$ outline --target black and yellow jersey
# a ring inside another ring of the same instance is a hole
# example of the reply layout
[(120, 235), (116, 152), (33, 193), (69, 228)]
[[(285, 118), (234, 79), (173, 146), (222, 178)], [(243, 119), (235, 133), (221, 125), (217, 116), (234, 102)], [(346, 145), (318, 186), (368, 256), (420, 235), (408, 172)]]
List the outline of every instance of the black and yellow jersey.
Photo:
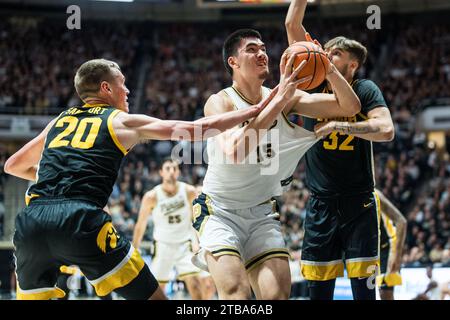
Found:
[[(373, 149), (371, 141), (359, 138), (352, 135), (347, 135), (333, 132), (309, 149), (305, 156), (306, 166), (306, 183), (311, 192), (319, 196), (350, 195), (366, 192), (372, 192), (375, 185), (374, 178)], [(305, 129), (313, 131), (316, 124), (323, 121), (332, 121), (357, 122), (367, 120), (367, 115), (369, 111), (377, 107), (382, 106), (386, 107), (386, 103), (380, 90), (376, 84), (369, 80), (362, 79), (352, 81), (353, 89), (360, 100), (362, 107), (360, 113), (353, 117), (326, 119), (315, 119), (303, 117), (304, 125)], [(330, 93), (326, 86), (326, 81), (313, 92), (321, 92)]]
[(121, 111), (107, 105), (85, 105), (81, 107), (72, 107), (61, 113), (47, 134), (43, 152), (37, 169), (37, 182), (28, 189), (26, 197), (27, 202), (36, 197), (45, 198), (49, 197), (54, 198), (87, 200), (94, 203), (102, 208), (106, 205), (116, 179), (123, 158), (127, 151), (119, 142), (112, 127), (112, 120)]

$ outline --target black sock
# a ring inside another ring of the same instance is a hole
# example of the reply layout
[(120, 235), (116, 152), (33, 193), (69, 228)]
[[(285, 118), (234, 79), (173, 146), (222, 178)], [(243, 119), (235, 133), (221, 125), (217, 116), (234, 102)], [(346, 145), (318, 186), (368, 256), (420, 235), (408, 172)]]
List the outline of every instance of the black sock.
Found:
[(308, 281), (308, 285), (309, 289), (310, 297), (311, 300), (333, 300), (335, 285), (335, 279), (331, 279), (333, 280), (319, 281)]
[(364, 278), (360, 279), (356, 278), (352, 278), (351, 280), (351, 284), (353, 296), (354, 300), (376, 300), (376, 297), (375, 286), (371, 286), (371, 282), (367, 280), (370, 278)]

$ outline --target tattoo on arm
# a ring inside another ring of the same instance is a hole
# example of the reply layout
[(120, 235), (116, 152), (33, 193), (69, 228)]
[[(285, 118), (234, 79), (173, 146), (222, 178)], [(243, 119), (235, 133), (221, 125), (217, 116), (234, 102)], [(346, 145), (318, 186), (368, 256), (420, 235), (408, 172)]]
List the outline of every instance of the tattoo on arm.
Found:
[(375, 133), (381, 130), (377, 127), (373, 127), (366, 121), (363, 122), (358, 122), (354, 123), (346, 122), (336, 122), (334, 129), (336, 131), (343, 132), (341, 133), (348, 134), (358, 134)]

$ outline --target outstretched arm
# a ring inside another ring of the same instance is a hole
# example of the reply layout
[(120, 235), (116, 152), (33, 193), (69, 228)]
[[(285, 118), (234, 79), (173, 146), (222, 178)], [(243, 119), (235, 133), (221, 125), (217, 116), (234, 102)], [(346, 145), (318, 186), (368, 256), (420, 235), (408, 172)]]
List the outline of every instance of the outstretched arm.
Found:
[(46, 136), (50, 129), (53, 125), (57, 119), (55, 119), (50, 122), (42, 132), (35, 138), (30, 141), (26, 144), (9, 158), (6, 160), (4, 167), (4, 171), (8, 174), (27, 180), (35, 182), (36, 178), (37, 168), (44, 148)]
[(139, 248), (147, 226), (148, 219), (152, 212), (156, 203), (156, 194), (154, 190), (151, 190), (144, 195), (142, 199), (138, 219), (136, 223), (133, 235), (133, 245), (136, 249)]
[(168, 120), (164, 120), (140, 114), (128, 114), (124, 112), (120, 112), (113, 120), (113, 127), (118, 139), (124, 148), (128, 150), (138, 143), (149, 140), (185, 140), (196, 141), (203, 140), (216, 135), (245, 121), (258, 115), (266, 106), (270, 100), (266, 100), (257, 105), (246, 109), (234, 111), (224, 114), (205, 117), (194, 121)]
[(285, 22), (285, 26), (287, 33), (288, 41), (289, 45), (295, 42), (303, 41), (307, 41), (305, 34), (306, 34), (306, 31), (302, 24), (304, 18), (307, 2), (307, 0), (292, 0), (289, 7), (288, 12), (286, 16)]
[(311, 94), (301, 90), (297, 90), (294, 97), (284, 111), (288, 114), (298, 114), (313, 118), (352, 117), (361, 111), (361, 103), (358, 97), (348, 82), (335, 67), (330, 61), (328, 72), (326, 78), (333, 88), (333, 94), (323, 93), (315, 93)]

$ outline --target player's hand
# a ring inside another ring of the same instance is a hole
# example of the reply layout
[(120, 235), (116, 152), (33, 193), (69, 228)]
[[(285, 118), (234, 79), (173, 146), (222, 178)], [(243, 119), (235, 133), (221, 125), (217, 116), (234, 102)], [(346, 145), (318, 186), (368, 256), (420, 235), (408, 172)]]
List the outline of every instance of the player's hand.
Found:
[(298, 85), (311, 80), (312, 76), (302, 77), (304, 78), (296, 79), (299, 73), (306, 64), (306, 60), (303, 60), (293, 71), (293, 66), (296, 55), (292, 54), (288, 59), (288, 54), (284, 53), (281, 59), (280, 64), (280, 81), (278, 86), (278, 90), (277, 94), (284, 99), (289, 101), (293, 97)]
[(255, 106), (252, 117), (256, 117), (270, 102), (273, 98), (278, 92), (278, 86), (279, 88), (278, 84), (271, 92), (269, 96), (258, 104), (256, 105)]
[(322, 49), (323, 49), (323, 48), (319, 41), (316, 39), (313, 40), (309, 33), (307, 31), (305, 34), (306, 41), (311, 42), (317, 45)]
[(387, 270), (386, 268), (386, 273), (396, 273), (400, 271), (401, 265), (401, 259), (402, 259), (401, 255), (390, 255), (388, 261)]
[(328, 62), (326, 68), (326, 79), (329, 80), (330, 76), (339, 72), (335, 66), (331, 61), (327, 59)]
[(316, 124), (314, 128), (314, 132), (317, 138), (324, 138), (334, 131), (335, 126), (335, 122), (334, 121), (330, 121), (328, 122), (323, 122)]

